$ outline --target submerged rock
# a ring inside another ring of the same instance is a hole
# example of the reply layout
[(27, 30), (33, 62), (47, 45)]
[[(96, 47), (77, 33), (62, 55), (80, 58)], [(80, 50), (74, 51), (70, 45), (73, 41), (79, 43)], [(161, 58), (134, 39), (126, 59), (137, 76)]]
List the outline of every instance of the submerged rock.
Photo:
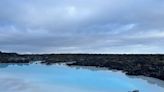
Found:
[(139, 90), (135, 90), (133, 91), (128, 91), (131, 92), (139, 92)]

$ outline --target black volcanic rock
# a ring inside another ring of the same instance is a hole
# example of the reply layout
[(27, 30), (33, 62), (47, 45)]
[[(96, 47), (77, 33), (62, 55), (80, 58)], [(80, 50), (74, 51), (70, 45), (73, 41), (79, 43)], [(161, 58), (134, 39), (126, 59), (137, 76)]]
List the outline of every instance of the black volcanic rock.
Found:
[(139, 92), (139, 90), (135, 90), (133, 91), (128, 91), (131, 92)]
[[(121, 70), (127, 74), (130, 75), (142, 75), (150, 77), (153, 77), (164, 80), (164, 55), (158, 54), (153, 54), (155, 55), (149, 54), (26, 54), (22, 55), (15, 53), (6, 53), (0, 52), (0, 63), (28, 63), (36, 61), (42, 61), (41, 63), (50, 65), (54, 63), (67, 62), (71, 67), (71, 65), (86, 66), (105, 67), (109, 69), (114, 69)], [(68, 62), (72, 62), (73, 63), (68, 63)]]

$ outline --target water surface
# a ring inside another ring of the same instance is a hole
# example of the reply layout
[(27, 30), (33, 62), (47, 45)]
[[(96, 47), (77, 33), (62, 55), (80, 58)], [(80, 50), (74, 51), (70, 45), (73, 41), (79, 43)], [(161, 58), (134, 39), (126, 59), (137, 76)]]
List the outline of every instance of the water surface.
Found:
[(50, 66), (38, 64), (22, 65), (21, 64), (17, 65), (0, 64), (0, 92), (126, 92), (131, 91), (136, 89), (141, 91), (139, 92), (164, 92), (164, 81), (158, 80), (153, 78), (143, 77), (126, 76), (125, 74), (119, 71), (111, 71), (106, 69), (102, 69), (78, 67), (70, 67), (63, 65), (52, 65)]

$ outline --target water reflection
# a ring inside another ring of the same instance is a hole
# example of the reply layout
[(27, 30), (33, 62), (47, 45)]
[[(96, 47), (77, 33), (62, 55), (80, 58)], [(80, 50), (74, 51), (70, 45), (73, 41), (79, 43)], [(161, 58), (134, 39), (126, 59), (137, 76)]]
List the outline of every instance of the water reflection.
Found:
[(141, 79), (146, 81), (150, 84), (157, 85), (163, 88), (164, 88), (164, 81), (154, 78), (142, 76), (128, 76), (129, 78), (136, 79), (140, 78)]
[(4, 83), (0, 85), (0, 90), (3, 90), (3, 92), (46, 92), (44, 91), (51, 92), (59, 92), (57, 91), (64, 92), (126, 92), (137, 89), (141, 92), (164, 92), (164, 81), (154, 79), (141, 76), (141, 77), (132, 76), (128, 76), (123, 73), (120, 71), (111, 71), (105, 68), (85, 67), (73, 66), (71, 67), (61, 64), (50, 65), (50, 66), (38, 64), (32, 63), (34, 64), (0, 64), (0, 83)]
[[(132, 79), (140, 79), (145, 80), (150, 84), (157, 85), (163, 88), (164, 88), (164, 81), (154, 78), (142, 76), (132, 76), (128, 75), (126, 76)], [(122, 71), (114, 70), (110, 70), (107, 68), (94, 67), (90, 66), (71, 66), (72, 68), (81, 69), (87, 69), (93, 71), (99, 71), (103, 70), (115, 72), (120, 72)]]
[(28, 66), (30, 64), (28, 63), (21, 63), (17, 64), (9, 63), (2, 63), (4, 64), (0, 64), (0, 68), (7, 68), (7, 67), (12, 65), (21, 66)]
[(107, 68), (98, 67), (86, 66), (70, 66), (68, 67), (74, 68), (78, 70), (83, 69), (92, 70), (90, 71), (95, 71), (108, 70)]

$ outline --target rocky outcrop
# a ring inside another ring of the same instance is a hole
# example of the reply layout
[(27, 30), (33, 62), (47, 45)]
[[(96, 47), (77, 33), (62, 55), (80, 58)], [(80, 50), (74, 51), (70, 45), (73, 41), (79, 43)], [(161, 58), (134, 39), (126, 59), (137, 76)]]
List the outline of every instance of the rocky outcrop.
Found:
[(68, 63), (68, 65), (89, 66), (101, 67), (105, 67), (109, 69), (115, 69), (124, 71), (126, 74), (131, 75), (142, 75), (150, 77), (154, 77), (159, 79), (164, 80), (164, 55), (156, 54), (157, 55), (145, 54), (123, 54), (27, 54), (21, 55), (14, 53), (4, 53), (0, 52), (0, 63), (28, 63), (36, 61), (42, 61), (43, 64), (50, 64), (62, 62), (71, 62), (73, 63)]

